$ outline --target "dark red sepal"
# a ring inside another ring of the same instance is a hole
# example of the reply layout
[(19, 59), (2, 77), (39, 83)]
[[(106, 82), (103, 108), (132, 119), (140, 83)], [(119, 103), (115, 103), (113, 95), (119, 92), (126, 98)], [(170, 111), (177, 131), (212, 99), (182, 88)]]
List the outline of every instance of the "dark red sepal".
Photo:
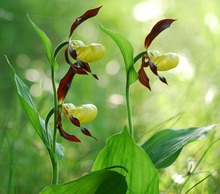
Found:
[(69, 115), (69, 118), (72, 123), (73, 124), (78, 127), (80, 127), (80, 121), (72, 115)]
[(77, 61), (77, 64), (81, 67), (86, 71), (92, 74), (93, 77), (98, 80), (98, 76), (96, 74), (92, 73), (91, 69), (88, 63), (83, 62), (81, 61)]
[(153, 73), (158, 76), (157, 67), (158, 66), (155, 66), (153, 62), (149, 61), (148, 61), (150, 68)]
[(101, 6), (100, 7), (93, 9), (89, 10), (82, 15), (83, 16), (78, 17), (72, 25), (70, 29), (69, 39), (71, 37), (74, 30), (83, 22), (88, 19), (97, 15)]
[(158, 76), (160, 80), (161, 81), (166, 84), (168, 85), (167, 81), (166, 81), (165, 77), (162, 77), (158, 75)]
[(75, 136), (70, 134), (69, 134), (63, 130), (61, 125), (59, 125), (58, 128), (59, 131), (61, 136), (67, 140), (69, 141), (76, 142), (80, 142), (82, 141)]
[(145, 59), (146, 61), (146, 57), (144, 56), (143, 55), (142, 60), (141, 67), (148, 67), (149, 65), (149, 61), (146, 62)]
[(81, 127), (81, 131), (84, 135), (89, 136), (95, 139), (96, 141), (97, 139), (95, 137), (91, 135), (91, 133), (86, 129), (87, 128)]
[(70, 46), (69, 49), (68, 49), (70, 54), (72, 58), (76, 60), (77, 58), (77, 54), (75, 50), (73, 50)]
[(151, 89), (149, 82), (149, 79), (146, 74), (143, 67), (142, 66), (138, 72), (138, 78), (141, 84), (148, 88), (150, 91)]
[(74, 70), (70, 67), (67, 73), (66, 74), (61, 80), (58, 87), (57, 92), (58, 98), (58, 102), (60, 103), (64, 100), (71, 85), (72, 81), (73, 78), (75, 74)]
[(147, 36), (145, 40), (145, 44), (144, 42), (145, 48), (148, 48), (153, 40), (164, 30), (170, 27), (170, 25), (176, 20), (172, 19), (163, 19), (165, 20), (161, 20), (154, 25), (151, 31)]

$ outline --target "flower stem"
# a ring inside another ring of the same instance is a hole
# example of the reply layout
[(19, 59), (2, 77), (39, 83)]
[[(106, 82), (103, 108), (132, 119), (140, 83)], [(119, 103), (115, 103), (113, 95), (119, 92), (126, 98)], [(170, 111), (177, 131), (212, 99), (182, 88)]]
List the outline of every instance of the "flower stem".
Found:
[(59, 174), (59, 167), (58, 162), (57, 162), (54, 160), (52, 160), (53, 175), (52, 184), (54, 185), (58, 184)]
[(56, 144), (57, 128), (57, 110), (58, 106), (57, 97), (56, 87), (55, 80), (54, 65), (52, 63), (51, 68), (51, 78), (53, 90), (54, 102), (54, 127), (53, 140), (52, 149), (54, 154), (55, 155), (51, 156), (51, 160), (53, 169), (53, 177), (52, 184), (58, 184), (59, 172), (58, 160), (56, 158)]
[(129, 129), (128, 129), (131, 136), (133, 137), (134, 134), (133, 129), (132, 113), (131, 105), (130, 90), (130, 86), (128, 82), (128, 78), (127, 77), (126, 90), (126, 103), (127, 107), (128, 119)]

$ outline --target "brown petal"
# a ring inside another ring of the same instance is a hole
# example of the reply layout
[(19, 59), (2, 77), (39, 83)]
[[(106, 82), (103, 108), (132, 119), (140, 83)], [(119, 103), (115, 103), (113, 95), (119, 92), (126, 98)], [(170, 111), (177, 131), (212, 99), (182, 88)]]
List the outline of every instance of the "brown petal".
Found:
[(94, 78), (98, 80), (98, 76), (96, 74), (92, 73), (91, 69), (88, 63), (83, 62), (79, 61), (76, 63), (78, 63), (80, 67), (81, 67), (88, 72), (92, 74)]
[(158, 76), (157, 67), (158, 66), (155, 66), (153, 62), (149, 61), (150, 68), (153, 73)]
[(92, 137), (96, 140), (97, 140), (94, 136), (90, 135), (92, 134), (86, 129), (87, 128), (81, 127), (81, 131), (84, 135)]
[(145, 48), (148, 48), (153, 40), (164, 30), (168, 28), (175, 20), (171, 19), (163, 19), (165, 20), (161, 20), (154, 25), (151, 31), (147, 36), (145, 40)]
[(76, 60), (77, 58), (77, 54), (75, 50), (73, 50), (70, 46), (69, 49), (68, 49), (70, 54), (72, 58)]
[(149, 61), (151, 71), (157, 76), (159, 77), (157, 78), (161, 79), (159, 80), (168, 85), (167, 81), (166, 81), (165, 77), (161, 77), (158, 73), (157, 71), (157, 67), (155, 66), (153, 62)]
[(167, 81), (166, 81), (165, 77), (162, 77), (158, 75), (159, 79), (164, 83), (168, 85)]
[(72, 25), (70, 29), (69, 39), (71, 37), (74, 30), (83, 22), (88, 19), (97, 15), (101, 6), (100, 7), (93, 9), (89, 10), (82, 15), (83, 16), (78, 17)]
[(143, 67), (142, 66), (138, 72), (138, 78), (141, 84), (148, 88), (150, 91), (151, 89), (149, 82), (149, 79), (146, 74)]
[(142, 62), (141, 67), (148, 67), (149, 66), (149, 62), (147, 61), (148, 62), (145, 61), (146, 57), (144, 55), (142, 58)]
[(75, 74), (74, 70), (70, 67), (67, 73), (66, 74), (61, 80), (59, 84), (59, 86), (57, 92), (58, 98), (58, 102), (60, 103), (64, 100), (71, 85), (72, 81), (73, 78)]
[(71, 67), (76, 74), (81, 74), (88, 75), (88, 74), (84, 69), (77, 65), (77, 63), (73, 64), (72, 63)]
[(76, 142), (80, 142), (82, 141), (75, 136), (70, 134), (69, 134), (63, 130), (61, 125), (59, 125), (58, 128), (59, 131), (61, 136), (67, 140), (69, 141)]
[(69, 118), (70, 120), (75, 126), (80, 127), (80, 121), (72, 115), (69, 115)]

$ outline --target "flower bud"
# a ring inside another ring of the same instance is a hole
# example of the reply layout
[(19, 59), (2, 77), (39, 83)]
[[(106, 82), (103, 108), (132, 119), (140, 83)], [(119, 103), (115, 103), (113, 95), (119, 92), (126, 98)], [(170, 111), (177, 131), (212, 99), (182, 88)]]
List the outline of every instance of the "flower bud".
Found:
[(153, 65), (157, 66), (157, 70), (160, 71), (165, 71), (175, 68), (179, 63), (179, 57), (176, 53), (172, 53), (160, 54), (160, 52), (159, 51), (155, 51), (151, 50), (152, 51), (148, 51), (148, 53), (150, 60), (155, 64)]
[(71, 115), (76, 118), (78, 119), (81, 124), (90, 122), (91, 121), (96, 118), (97, 112), (97, 107), (95, 105), (91, 104), (87, 104), (79, 106), (76, 106), (70, 103), (65, 103), (61, 106), (63, 107), (65, 117), (70, 121), (70, 120), (69, 116)]
[(92, 62), (97, 61), (105, 55), (106, 51), (105, 47), (102, 45), (97, 43), (93, 43), (89, 45), (85, 45), (82, 41), (78, 40), (72, 40), (70, 44), (71, 49), (75, 50), (77, 55), (77, 59), (83, 62)]

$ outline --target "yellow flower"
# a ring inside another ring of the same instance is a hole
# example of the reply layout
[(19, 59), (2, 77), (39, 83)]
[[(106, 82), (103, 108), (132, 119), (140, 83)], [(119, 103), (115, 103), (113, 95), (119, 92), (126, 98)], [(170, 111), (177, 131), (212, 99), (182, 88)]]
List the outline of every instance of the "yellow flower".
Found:
[(148, 53), (150, 60), (155, 64), (153, 65), (157, 66), (157, 70), (160, 71), (165, 71), (175, 68), (179, 63), (179, 56), (175, 53), (170, 53), (162, 54), (158, 51), (156, 51), (150, 50), (152, 51), (148, 51)]
[(81, 124), (90, 122), (90, 121), (94, 120), (96, 116), (98, 111), (96, 106), (92, 104), (85, 104), (80, 106), (76, 106), (71, 103), (65, 103), (62, 105), (63, 111), (64, 109), (64, 114), (68, 121), (69, 120), (71, 123), (70, 116), (72, 116), (78, 119)]
[(102, 45), (97, 43), (93, 43), (89, 45), (85, 45), (82, 41), (78, 40), (72, 40), (70, 44), (71, 49), (76, 51), (77, 57), (77, 59), (83, 62), (93, 62), (97, 61), (105, 55), (106, 51), (105, 47)]

